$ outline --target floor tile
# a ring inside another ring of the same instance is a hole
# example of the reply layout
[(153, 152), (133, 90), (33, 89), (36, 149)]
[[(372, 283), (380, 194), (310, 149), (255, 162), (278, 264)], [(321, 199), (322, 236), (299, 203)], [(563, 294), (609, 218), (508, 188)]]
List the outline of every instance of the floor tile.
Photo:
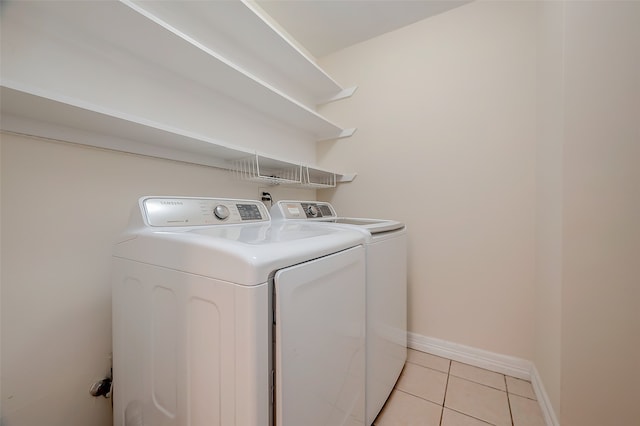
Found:
[(441, 417), (442, 407), (433, 403), (398, 390), (394, 390), (381, 412), (374, 422), (374, 426), (439, 426)]
[(513, 419), (513, 426), (545, 426), (545, 420), (538, 402), (534, 400), (522, 397), (514, 394), (510, 394), (509, 397)]
[(441, 405), (443, 404), (445, 391), (447, 383), (447, 375), (448, 374), (407, 362), (396, 385), (397, 389)]
[(449, 408), (498, 426), (511, 426), (511, 419), (508, 401), (506, 392), (502, 391), (480, 384), (450, 375), (448, 383), (445, 401), (445, 407)]
[(490, 426), (490, 424), (480, 420), (465, 415), (449, 409), (445, 407), (443, 414), (441, 426)]
[(506, 391), (505, 381), (505, 377), (504, 375), (487, 370), (461, 363), (452, 360), (450, 374), (457, 377), (465, 379), (501, 390)]
[(513, 394), (536, 400), (537, 399), (533, 388), (531, 383), (527, 381), (507, 376), (506, 377), (507, 389), (510, 394)]
[(419, 365), (447, 373), (448, 373), (451, 361), (447, 359), (419, 351), (415, 350), (409, 349), (407, 355), (407, 362)]

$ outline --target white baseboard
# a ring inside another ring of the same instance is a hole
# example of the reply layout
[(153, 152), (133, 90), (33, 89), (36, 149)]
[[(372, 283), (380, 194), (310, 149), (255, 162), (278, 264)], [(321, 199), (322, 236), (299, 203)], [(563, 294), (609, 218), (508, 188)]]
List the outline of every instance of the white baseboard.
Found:
[(531, 380), (532, 363), (527, 360), (491, 352), (439, 339), (424, 336), (414, 333), (408, 332), (408, 346), (411, 348), (453, 360), (525, 380)]
[(500, 354), (443, 340), (408, 332), (408, 347), (417, 350), (492, 371), (518, 378), (531, 381), (546, 422), (547, 426), (560, 426), (535, 365), (530, 361), (515, 357)]
[(560, 424), (557, 418), (545, 389), (538, 371), (532, 363), (531, 379), (532, 385), (545, 419), (546, 425), (549, 426), (559, 426)]

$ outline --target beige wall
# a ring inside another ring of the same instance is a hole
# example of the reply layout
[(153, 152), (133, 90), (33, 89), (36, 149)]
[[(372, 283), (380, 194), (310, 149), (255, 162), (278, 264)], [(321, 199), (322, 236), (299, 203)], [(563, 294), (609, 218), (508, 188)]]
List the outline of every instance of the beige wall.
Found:
[(640, 420), (640, 313), (640, 258), (640, 185), (640, 2), (476, 2), (334, 54), (320, 61), (338, 79), (360, 85), (356, 98), (325, 108), (324, 113), (337, 119), (347, 117), (360, 128), (352, 140), (324, 143), (318, 154), (327, 167), (349, 166), (360, 173), (355, 183), (319, 193), (345, 214), (398, 217), (410, 226), (409, 326), (412, 332), (533, 360), (560, 424), (569, 426), (630, 425)]
[(534, 359), (561, 425), (573, 426), (619, 425), (636, 424), (640, 418), (640, 371), (636, 361), (640, 359), (639, 268), (640, 236), (637, 220), (640, 215), (640, 167), (640, 12), (640, 2), (547, 2), (541, 4), (539, 54), (538, 220), (536, 352)]
[(640, 2), (567, 2), (565, 14), (565, 125), (563, 201), (562, 372), (561, 422), (563, 426), (636, 425), (640, 423), (640, 118)]
[(339, 81), (360, 86), (354, 98), (324, 107), (322, 114), (358, 126), (358, 132), (348, 140), (323, 143), (317, 157), (327, 166), (357, 170), (359, 174), (354, 183), (339, 186), (335, 191), (321, 191), (318, 196), (331, 200), (342, 214), (397, 218), (409, 226), (409, 331), (504, 354), (533, 359), (533, 340), (535, 242), (536, 10), (534, 3), (504, 2), (475, 2), (346, 49), (321, 60), (321, 65)]
[(533, 361), (541, 377), (555, 413), (560, 413), (561, 386), (561, 343), (562, 261), (563, 164), (564, 124), (564, 77), (563, 72), (564, 6), (562, 2), (541, 2), (539, 11), (538, 42), (538, 83), (537, 98), (538, 104), (537, 149), (536, 168), (537, 172), (536, 223), (536, 271), (535, 348)]
[[(111, 245), (126, 225), (130, 211), (139, 196), (151, 194), (258, 198), (258, 185), (233, 181), (229, 173), (211, 168), (11, 135), (1, 134), (2, 268), (1, 272), (2, 394), (2, 426), (105, 426), (111, 424), (110, 400), (91, 397), (88, 392), (90, 384), (108, 372), (110, 365), (111, 339), (111, 294), (109, 276)], [(275, 189), (270, 192), (277, 198), (314, 198), (313, 191)]]

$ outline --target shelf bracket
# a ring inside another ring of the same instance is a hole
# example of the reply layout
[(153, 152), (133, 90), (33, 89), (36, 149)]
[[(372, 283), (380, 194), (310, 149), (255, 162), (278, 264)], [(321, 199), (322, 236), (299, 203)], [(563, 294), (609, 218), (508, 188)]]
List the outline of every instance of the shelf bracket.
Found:
[(357, 175), (357, 173), (348, 173), (344, 174), (338, 175), (337, 180), (337, 182), (342, 183), (352, 182), (356, 177)]
[(356, 132), (357, 128), (347, 128), (349, 129), (344, 129), (337, 135), (332, 136), (330, 137), (318, 139), (315, 141), (319, 142), (332, 140), (345, 138), (350, 137)]
[(358, 86), (354, 86), (349, 88), (344, 89), (333, 96), (323, 100), (317, 102), (317, 106), (325, 105), (326, 104), (351, 97), (355, 92), (357, 90)]

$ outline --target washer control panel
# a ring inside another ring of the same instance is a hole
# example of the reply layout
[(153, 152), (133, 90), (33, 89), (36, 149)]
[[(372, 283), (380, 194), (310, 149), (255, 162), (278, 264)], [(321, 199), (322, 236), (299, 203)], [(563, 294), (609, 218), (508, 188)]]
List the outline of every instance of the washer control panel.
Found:
[(329, 203), (312, 201), (279, 201), (272, 209), (273, 216), (288, 219), (317, 219), (322, 218), (324, 219), (337, 217), (334, 209)]
[(215, 198), (169, 197), (142, 197), (139, 202), (146, 225), (160, 227), (183, 226), (205, 226), (221, 224), (234, 224), (256, 222), (270, 222), (270, 217), (267, 209), (261, 202), (253, 200), (221, 199)]

